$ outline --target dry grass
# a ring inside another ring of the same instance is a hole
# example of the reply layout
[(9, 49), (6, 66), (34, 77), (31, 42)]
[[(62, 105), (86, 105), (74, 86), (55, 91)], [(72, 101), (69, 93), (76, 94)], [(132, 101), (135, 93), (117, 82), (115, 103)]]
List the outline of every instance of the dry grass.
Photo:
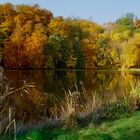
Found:
[[(70, 129), (78, 125), (85, 125), (91, 123), (97, 123), (102, 119), (114, 116), (118, 114), (124, 113), (128, 111), (133, 111), (139, 108), (138, 106), (139, 96), (136, 96), (138, 91), (138, 87), (133, 87), (131, 94), (124, 95), (118, 97), (116, 94), (106, 94), (102, 96), (97, 93), (88, 94), (84, 87), (83, 90), (79, 92), (77, 87), (75, 84), (75, 88), (72, 92), (71, 90), (65, 91), (65, 96), (61, 98), (56, 97), (51, 94), (43, 93), (37, 90), (33, 84), (24, 82), (20, 88), (16, 89), (11, 88), (8, 81), (5, 77), (1, 77), (1, 81), (0, 106), (1, 110), (0, 117), (0, 133), (11, 133), (15, 134), (16, 139), (16, 133), (25, 130), (25, 132), (28, 128), (35, 127), (40, 127), (46, 126), (50, 127), (61, 126)], [(16, 126), (17, 121), (20, 124), (17, 128), (17, 124)]]

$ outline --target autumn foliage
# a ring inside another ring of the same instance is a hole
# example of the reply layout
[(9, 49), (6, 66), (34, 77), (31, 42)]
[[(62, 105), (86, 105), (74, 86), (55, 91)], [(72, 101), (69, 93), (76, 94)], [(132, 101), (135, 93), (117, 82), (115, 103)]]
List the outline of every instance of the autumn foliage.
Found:
[(53, 15), (50, 11), (41, 8), (37, 5), (30, 6), (26, 5), (13, 5), (9, 3), (0, 5), (0, 51), (1, 63), (7, 68), (42, 68), (53, 69), (57, 68), (88, 69), (122, 68), (140, 67), (140, 40), (139, 42), (140, 34), (140, 20), (135, 18), (133, 14), (129, 13), (123, 16), (118, 19), (113, 23), (107, 23), (103, 25), (99, 25), (91, 21), (79, 19), (65, 18), (61, 17), (53, 17)]
[[(44, 54), (44, 45), (46, 44), (47, 40), (47, 26), (52, 18), (52, 13), (46, 10), (40, 8), (39, 6), (35, 5), (34, 6), (20, 5), (14, 6), (8, 3), (0, 6), (0, 13), (1, 17), (0, 21), (2, 21), (0, 25), (1, 33), (3, 37), (3, 39), (1, 45), (4, 49), (4, 66), (10, 68), (43, 68), (44, 64), (45, 57)], [(5, 11), (4, 13), (2, 9), (6, 10)]]

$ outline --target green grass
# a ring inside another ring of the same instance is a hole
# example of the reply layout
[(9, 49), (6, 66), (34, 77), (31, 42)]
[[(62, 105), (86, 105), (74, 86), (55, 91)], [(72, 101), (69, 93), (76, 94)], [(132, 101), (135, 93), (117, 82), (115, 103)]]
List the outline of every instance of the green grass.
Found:
[[(99, 125), (98, 128), (96, 125), (96, 129), (93, 125), (91, 125), (85, 128), (73, 128), (72, 130), (60, 129), (56, 129), (50, 130), (43, 128), (45, 129), (39, 130), (31, 130), (29, 131), (25, 134), (19, 135), (17, 136), (17, 140), (139, 140), (140, 138), (140, 112), (136, 112), (131, 115), (126, 115), (117, 120), (111, 121), (107, 121)], [(11, 140), (10, 138), (6, 137), (0, 137), (1, 140)]]

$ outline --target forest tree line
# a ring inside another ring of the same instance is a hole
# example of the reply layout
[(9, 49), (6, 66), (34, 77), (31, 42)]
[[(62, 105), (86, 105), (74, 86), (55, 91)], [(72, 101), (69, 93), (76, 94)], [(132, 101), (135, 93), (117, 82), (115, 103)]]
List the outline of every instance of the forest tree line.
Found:
[(53, 17), (53, 13), (52, 13), (46, 9), (43, 9), (36, 5), (31, 6), (27, 5), (13, 5), (9, 3), (4, 4), (0, 4), (0, 51), (1, 63), (4, 67), (9, 68), (45, 68), (50, 69), (61, 68), (84, 69), (95, 69), (118, 68), (128, 68), (132, 67), (139, 68), (140, 66), (140, 19), (135, 18), (135, 17), (131, 12), (121, 17), (114, 22), (110, 22), (103, 25), (100, 25), (91, 21), (80, 19), (67, 18), (59, 17)]

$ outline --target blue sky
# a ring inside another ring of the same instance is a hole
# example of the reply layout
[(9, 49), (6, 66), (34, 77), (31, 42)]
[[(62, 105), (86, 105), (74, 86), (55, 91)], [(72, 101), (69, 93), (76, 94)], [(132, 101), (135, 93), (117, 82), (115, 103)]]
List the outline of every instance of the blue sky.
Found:
[(55, 16), (74, 17), (78, 17), (84, 19), (89, 19), (94, 21), (95, 22), (102, 24), (110, 21), (114, 21), (118, 18), (127, 13), (133, 13), (138, 17), (140, 17), (140, 0), (0, 0), (0, 4), (1, 3), (9, 2), (15, 4), (20, 4), (22, 3), (31, 5), (34, 4), (38, 4), (41, 6), (39, 7), (45, 8), (51, 11), (54, 15)]

